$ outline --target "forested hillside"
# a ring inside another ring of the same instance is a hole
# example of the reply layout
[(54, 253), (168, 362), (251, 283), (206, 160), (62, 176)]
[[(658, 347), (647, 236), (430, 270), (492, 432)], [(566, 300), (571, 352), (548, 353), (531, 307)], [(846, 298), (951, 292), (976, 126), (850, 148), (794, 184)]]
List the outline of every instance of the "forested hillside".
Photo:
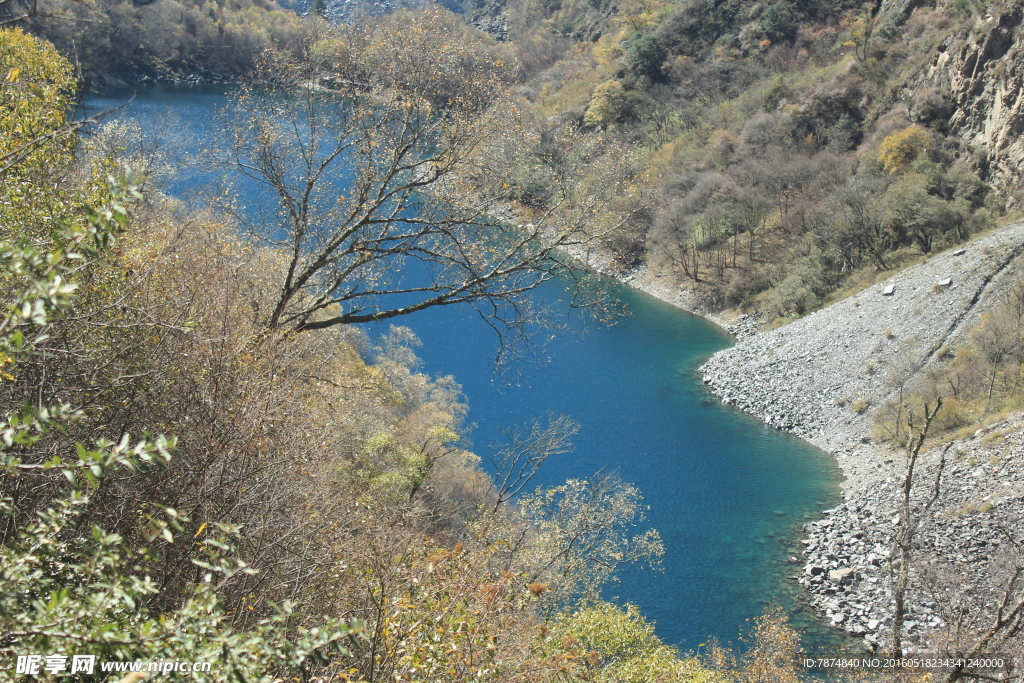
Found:
[(299, 16), (267, 0), (238, 0), (199, 2), (188, 0), (157, 0), (146, 2), (53, 0), (37, 1), (11, 0), (0, 5), (0, 23), (22, 25), (52, 42), (94, 86), (115, 85), (149, 80), (207, 82), (227, 82), (248, 73), (259, 56), (270, 47), (288, 51), (298, 50), (303, 29)]
[(523, 90), (536, 109), (569, 125), (602, 130), (608, 137), (626, 141), (650, 170), (653, 208), (611, 244), (624, 271), (643, 266), (695, 289), (707, 309), (737, 308), (761, 313), (767, 320), (805, 313), (821, 305), (835, 292), (962, 241), (993, 224), (1016, 199), (1017, 178), (1003, 176), (995, 193), (983, 149), (967, 144), (950, 123), (958, 104), (947, 77), (921, 82), (931, 62), (966, 28), (1012, 16), (1015, 8), (954, 2), (928, 5), (814, 3), (650, 2), (511, 3), (507, 10), (510, 33), (527, 80)]
[[(143, 188), (143, 177), (121, 163), (116, 127), (83, 139), (67, 116), (76, 88), (71, 65), (44, 41), (11, 28), (0, 30), (0, 70), (5, 78), (0, 116), (2, 214), (0, 244), (5, 313), (0, 324), (0, 394), (4, 411), (0, 498), (0, 652), (6, 677), (31, 681), (51, 671), (66, 674), (75, 655), (103, 662), (210, 662), (209, 674), (164, 674), (198, 680), (509, 681), (638, 681), (667, 676), (705, 682), (769, 668), (790, 677), (795, 636), (778, 613), (769, 614), (750, 630), (756, 647), (739, 659), (720, 647), (705, 661), (664, 646), (634, 608), (605, 603), (598, 593), (624, 562), (656, 562), (662, 550), (657, 533), (632, 530), (642, 517), (640, 492), (611, 473), (530, 492), (527, 486), (536, 465), (568, 449), (575, 425), (553, 415), (510, 431), (507, 444), (489, 454), (500, 476), (492, 480), (459, 444), (466, 409), (453, 378), (432, 378), (418, 372), (414, 336), (398, 326), (375, 348), (344, 324), (319, 325), (345, 306), (345, 298), (318, 309), (317, 296), (334, 290), (297, 289), (281, 309), (281, 286), (297, 266), (287, 250), (261, 244), (215, 206), (195, 213)], [(438, 81), (405, 85), (401, 115), (433, 110)], [(447, 19), (432, 13), (377, 28), (376, 37), (421, 31)], [(460, 137), (446, 153), (433, 135), (424, 142), (458, 169), (480, 151)], [(420, 194), (430, 172), (452, 182), (461, 177), (417, 162), (397, 173)], [(452, 97), (442, 112), (481, 111), (479, 99)], [(397, 86), (383, 69), (365, 74), (383, 93)], [(476, 94), (495, 96), (495, 81), (459, 81)], [(373, 156), (386, 128), (372, 127), (365, 153)], [(450, 135), (471, 121), (434, 116)], [(494, 259), (502, 244), (494, 238), (475, 258)], [(77, 680), (118, 680), (97, 668)], [(527, 248), (519, 232), (509, 232), (517, 256)], [(378, 99), (365, 116), (391, 112)], [(315, 91), (301, 88), (289, 91), (302, 102)], [(576, 235), (572, 212), (559, 216)], [(381, 282), (379, 270), (362, 281)]]
[[(593, 130), (629, 148), (637, 168), (644, 169), (649, 208), (604, 242), (614, 270), (663, 292), (689, 291), (689, 305), (705, 312), (748, 313), (763, 326), (777, 325), (810, 312), (1016, 217), (1021, 197), (1020, 66), (1022, 8), (1018, 2), (848, 3), (781, 2), (767, 3), (703, 2), (547, 3), (511, 2), (503, 11), (523, 75), (522, 92), (536, 111), (563, 126)], [(911, 389), (915, 401), (945, 401), (934, 428), (942, 432), (965, 428), (982, 417), (1020, 407), (1018, 309), (1009, 295), (1006, 304), (990, 315), (961, 349), (946, 349), (931, 377)], [(898, 405), (886, 407), (878, 419), (885, 424)], [(538, 177), (533, 198), (545, 196), (544, 182)], [(894, 429), (882, 424), (880, 438)]]
[[(204, 659), (218, 664), (211, 680), (283, 678), (368, 681), (794, 681), (796, 637), (776, 611), (758, 621), (742, 657), (714, 645), (700, 658), (664, 646), (635, 609), (603, 602), (600, 592), (625, 562), (657, 562), (658, 534), (633, 531), (643, 514), (640, 491), (610, 474), (530, 492), (529, 477), (546, 457), (567, 451), (574, 426), (554, 415), (512, 431), (506, 448), (476, 455), (462, 448), (466, 409), (455, 380), (420, 373), (410, 332), (398, 326), (375, 347), (349, 324), (412, 315), (432, 305), (477, 304), (510, 344), (537, 318), (526, 293), (553, 276), (574, 278), (578, 304), (601, 305), (571, 258), (589, 250), (609, 254), (619, 275), (643, 273), (691, 291), (704, 311), (754, 312), (766, 323), (796, 316), (1006, 220), (1017, 201), (1015, 114), (1001, 114), (1002, 138), (985, 126), (1014, 83), (1019, 8), (1013, 3), (854, 3), (699, 1), (521, 1), (459, 9), (506, 40), (500, 43), (441, 10), (405, 11), (351, 26), (299, 15), (262, 2), (8, 2), (0, 15), (0, 266), (4, 283), (0, 346), (1, 435), (0, 652), (6, 658), (56, 650), (114, 661)], [(192, 211), (146, 188), (148, 165), (99, 121), (84, 139), (68, 115), (80, 87), (75, 71), (97, 83), (189, 76), (201, 81), (236, 80), (239, 112), (214, 163), (252, 176), (273, 190), (280, 209), (260, 232), (226, 201)], [(974, 372), (1009, 407), (1019, 392), (1019, 345), (995, 359), (963, 354), (952, 374)], [(1019, 305), (980, 327), (976, 340), (1020, 338)], [(393, 277), (408, 260), (419, 260), (433, 279), (411, 291)], [(322, 178), (342, 164), (354, 190), (339, 192)], [(977, 401), (986, 388), (977, 381), (963, 396)], [(480, 456), (490, 456), (497, 478), (485, 475)]]

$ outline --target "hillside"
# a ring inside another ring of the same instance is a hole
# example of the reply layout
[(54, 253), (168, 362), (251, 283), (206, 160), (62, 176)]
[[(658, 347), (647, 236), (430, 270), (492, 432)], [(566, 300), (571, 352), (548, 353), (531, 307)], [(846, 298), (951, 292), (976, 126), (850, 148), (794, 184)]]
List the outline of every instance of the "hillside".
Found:
[[(597, 16), (597, 7), (569, 3), (548, 11), (549, 26), (578, 43), (551, 67), (541, 68), (527, 92), (539, 109), (631, 142), (653, 177), (652, 211), (639, 223), (607, 242), (602, 255), (587, 254), (585, 262), (655, 296), (715, 320), (739, 337), (737, 346), (716, 355), (703, 367), (704, 380), (719, 398), (835, 453), (848, 481), (844, 484), (845, 503), (810, 528), (803, 574), (793, 577), (810, 590), (812, 601), (834, 625), (864, 637), (872, 649), (891, 647), (896, 579), (907, 564), (904, 646), (950, 652), (1017, 646), (999, 639), (1009, 634), (1003, 619), (1019, 619), (1020, 595), (1014, 577), (1020, 561), (1012, 548), (1020, 534), (1021, 256), (1024, 230), (1019, 224), (991, 231), (1017, 209), (1021, 190), (1020, 160), (1021, 9), (1018, 4), (882, 2), (859, 9), (781, 3), (745, 9), (728, 3), (618, 5)], [(508, 8), (514, 25), (530, 35), (530, 45), (516, 44), (526, 65), (545, 31), (515, 23), (525, 5)], [(909, 454), (916, 443), (921, 453), (909, 497), (904, 500)]]
[[(583, 127), (619, 144), (643, 172), (650, 208), (605, 240), (608, 268), (626, 279), (641, 278), (674, 299), (673, 289), (686, 290), (686, 306), (707, 313), (754, 314), (766, 322), (803, 316), (849, 291), (992, 227), (1017, 205), (1020, 179), (1014, 168), (1017, 9), (1013, 2), (981, 8), (969, 3), (882, 3), (868, 6), (785, 2), (745, 6), (733, 3), (565, 3), (512, 3), (504, 10), (524, 81), (521, 92), (553, 128)], [(530, 205), (543, 206), (549, 192), (536, 172)]]
[(770, 425), (791, 431), (827, 450), (837, 451), (872, 436), (874, 412), (901, 392), (909, 394), (937, 362), (966, 343), (968, 334), (1020, 278), (1020, 257), (1024, 249), (1024, 226), (1017, 224), (931, 258), (836, 303), (782, 327), (759, 334), (715, 355), (703, 368), (705, 382), (727, 403), (734, 404)]
[[(4, 536), (7, 630), (39, 645), (52, 611), (69, 624), (59, 637), (110, 657), (185, 655), (188, 643), (142, 638), (145, 630), (210, 632), (211, 653), (237, 676), (320, 674), (346, 680), (750, 680), (767, 665), (778, 680), (793, 680), (795, 637), (776, 612), (759, 621), (752, 653), (737, 660), (719, 648), (702, 660), (663, 646), (637, 611), (600, 602), (598, 591), (621, 563), (657, 557), (659, 540), (627, 532), (642, 508), (637, 490), (611, 477), (571, 483), (526, 497), (517, 508), (460, 445), (465, 409), (453, 380), (420, 375), (408, 333), (400, 328), (377, 350), (343, 326), (453, 303), (480, 303), (512, 338), (534, 322), (526, 291), (561, 272), (588, 294), (571, 257), (732, 327), (745, 339), (705, 366), (707, 381), (725, 400), (836, 453), (848, 477), (846, 503), (812, 528), (802, 581), (833, 623), (889, 647), (898, 603), (906, 596), (906, 644), (960, 652), (1007, 649), (1024, 615), (1019, 585), (1019, 411), (1024, 390), (1024, 287), (1017, 278), (1024, 228), (1011, 222), (1021, 200), (1021, 2), (960, 0), (859, 2), (695, 0), (537, 0), (451, 5), (490, 36), (437, 9), (348, 12), (348, 3), (311, 3), (308, 18), (263, 1), (95, 3), (0, 3), (4, 28), (2, 264), (8, 288), (0, 339), (4, 407)], [(245, 82), (238, 101), (249, 108), (230, 122), (229, 162), (275, 189), (281, 210), (266, 216), (290, 244), (247, 243), (257, 232), (227, 199), (192, 212), (155, 194), (145, 198), (121, 161), (145, 164), (111, 131), (82, 146), (66, 116), (77, 89), (73, 63), (97, 84), (169, 80)], [(48, 586), (115, 586), (95, 617), (65, 601), (19, 603), (15, 586), (36, 576), (34, 548), (42, 548)], [(510, 446), (509, 481), (540, 451), (558, 452), (572, 427), (558, 421)], [(385, 304), (409, 295), (387, 275), (418, 258), (433, 279), (418, 303)], [(357, 159), (359, 191), (332, 195), (319, 173), (338, 159)], [(89, 640), (96, 619), (108, 621), (124, 641)], [(145, 621), (128, 618), (120, 603), (143, 606)]]

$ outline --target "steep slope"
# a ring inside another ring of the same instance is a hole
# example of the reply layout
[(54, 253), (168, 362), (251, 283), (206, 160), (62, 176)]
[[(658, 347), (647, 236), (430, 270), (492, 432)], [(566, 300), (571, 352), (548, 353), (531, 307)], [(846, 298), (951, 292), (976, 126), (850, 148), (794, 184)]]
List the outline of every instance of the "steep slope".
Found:
[(777, 427), (791, 431), (830, 451), (870, 437), (871, 411), (925, 368), (943, 346), (955, 346), (984, 312), (1024, 249), (1024, 224), (1017, 224), (970, 243), (963, 248), (941, 254), (835, 304), (778, 329), (761, 333), (715, 355), (703, 368), (705, 381), (717, 395)]
[[(1022, 7), (1017, 3), (1012, 3), (1000, 12), (995, 10), (976, 20), (973, 25), (950, 36), (944, 40), (924, 71), (907, 86), (904, 92), (908, 99), (915, 93), (934, 88), (947, 95), (950, 108), (948, 122), (949, 130), (969, 144), (981, 157), (991, 183), (1001, 190), (1020, 189), (1020, 166), (1024, 159), (1024, 140), (1019, 136), (1024, 127), (1024, 46), (1021, 36)], [(1016, 203), (1020, 198), (1010, 194), (1007, 198), (1010, 204)]]

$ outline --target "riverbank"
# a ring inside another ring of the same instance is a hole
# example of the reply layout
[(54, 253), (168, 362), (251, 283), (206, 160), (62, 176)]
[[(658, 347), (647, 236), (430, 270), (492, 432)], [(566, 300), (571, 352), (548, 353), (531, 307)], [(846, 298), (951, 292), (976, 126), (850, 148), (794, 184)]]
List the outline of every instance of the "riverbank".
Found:
[[(586, 255), (589, 266), (671, 304), (711, 320), (737, 337), (737, 344), (714, 355), (701, 369), (705, 384), (726, 403), (737, 406), (774, 427), (795, 434), (835, 456), (846, 481), (842, 484), (844, 502), (807, 526), (802, 572), (791, 577), (807, 590), (812, 604), (832, 625), (860, 637), (873, 650), (891, 643), (893, 601), (888, 576), (906, 468), (905, 455), (873, 441), (874, 413), (901, 390), (912, 390), (942, 353), (957, 348), (1018, 272), (1024, 251), (1024, 225), (1017, 224), (982, 237), (958, 249), (939, 254), (861, 292), (778, 329), (760, 332), (753, 318), (732, 319), (703, 310), (695, 296), (664, 275), (641, 269), (623, 276), (591, 254)], [(942, 486), (926, 520), (921, 521), (909, 592), (904, 641), (911, 648), (942, 642), (963, 642), (998, 602), (1006, 576), (1001, 569), (1007, 561), (1001, 529), (1016, 529), (1024, 509), (1024, 414), (1017, 414), (977, 430), (973, 435), (927, 451), (919, 462), (911, 500), (919, 510), (931, 494), (944, 450)]]
[(85, 91), (92, 93), (101, 93), (105, 91), (130, 88), (143, 88), (157, 86), (177, 86), (181, 87), (218, 86), (228, 87), (238, 84), (242, 78), (238, 75), (228, 75), (207, 71), (196, 70), (186, 72), (146, 73), (125, 73), (121, 74), (107, 73), (90, 75), (85, 83)]
[(635, 269), (625, 272), (615, 264), (613, 255), (607, 250), (576, 247), (568, 250), (571, 256), (577, 260), (583, 268), (598, 273), (658, 299), (684, 311), (701, 317), (717, 326), (739, 340), (745, 339), (758, 333), (760, 328), (751, 316), (741, 316), (737, 318), (713, 311), (702, 305), (691, 289), (672, 277), (659, 270), (653, 270), (644, 264)]
[[(892, 597), (887, 577), (906, 470), (905, 455), (873, 441), (874, 413), (903, 390), (909, 394), (943, 353), (957, 348), (1018, 272), (1024, 247), (1024, 225), (1016, 224), (930, 259), (837, 303), (783, 327), (754, 335), (715, 355), (701, 368), (706, 385), (725, 402), (739, 407), (775, 427), (792, 432), (834, 455), (847, 480), (843, 483), (844, 504), (827, 512), (825, 519), (808, 525), (803, 573), (795, 578), (811, 592), (812, 602), (836, 626), (863, 637), (872, 648), (891, 642)], [(990, 611), (1004, 578), (995, 566), (1002, 562), (1000, 527), (1016, 529), (1024, 504), (1024, 441), (1020, 433), (1022, 415), (1015, 415), (922, 455), (911, 499), (919, 509), (931, 494), (943, 449), (947, 453), (940, 492), (918, 534), (920, 548), (911, 577), (905, 637), (912, 646), (943, 639), (962, 640), (971, 626), (965, 614), (981, 615)], [(954, 586), (956, 595), (936, 595)]]

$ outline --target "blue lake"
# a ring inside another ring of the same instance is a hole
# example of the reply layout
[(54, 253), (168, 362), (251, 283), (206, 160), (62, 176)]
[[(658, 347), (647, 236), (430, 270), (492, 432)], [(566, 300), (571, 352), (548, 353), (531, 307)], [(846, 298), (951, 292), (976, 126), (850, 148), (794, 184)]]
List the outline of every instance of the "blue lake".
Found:
[[(801, 550), (799, 526), (839, 502), (839, 472), (828, 455), (724, 405), (704, 390), (696, 370), (704, 358), (732, 343), (716, 326), (643, 294), (609, 282), (629, 313), (612, 326), (598, 325), (575, 313), (562, 321), (565, 329), (547, 333), (543, 364), (523, 364), (511, 383), (493, 372), (497, 338), (473, 310), (453, 308), (434, 309), (394, 321), (412, 328), (424, 343), (418, 352), (431, 375), (453, 375), (462, 386), (470, 407), (469, 421), (477, 426), (469, 436), (480, 453), (498, 437), (498, 430), (552, 412), (568, 415), (581, 425), (573, 452), (547, 461), (536, 482), (554, 486), (569, 478), (583, 478), (608, 469), (640, 488), (649, 507), (647, 523), (660, 531), (666, 548), (662, 573), (630, 568), (606, 595), (639, 605), (665, 641), (691, 651), (711, 637), (735, 643), (740, 628), (772, 602), (786, 607), (808, 646), (836, 646), (846, 641), (803, 610), (792, 576), (801, 568), (786, 561)], [(169, 131), (190, 133), (181, 150), (193, 153), (210, 137), (217, 124), (216, 111), (227, 102), (223, 92), (207, 89), (154, 88), (142, 91), (117, 117), (134, 119), (170, 139)], [(166, 191), (185, 196), (211, 179), (209, 171), (196, 170), (165, 185)], [(568, 293), (557, 280), (534, 292), (540, 302), (557, 305)], [(131, 92), (88, 97), (89, 109), (122, 104)]]

